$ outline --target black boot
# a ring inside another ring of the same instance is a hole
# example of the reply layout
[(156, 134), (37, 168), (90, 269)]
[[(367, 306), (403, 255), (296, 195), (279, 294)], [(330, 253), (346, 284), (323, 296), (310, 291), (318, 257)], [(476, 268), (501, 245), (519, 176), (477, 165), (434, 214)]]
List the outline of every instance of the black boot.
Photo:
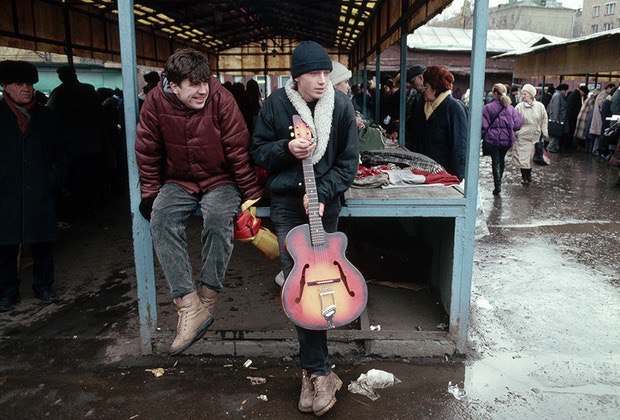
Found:
[(527, 169), (527, 174), (526, 172), (527, 177), (527, 181), (529, 185), (532, 181), (532, 169)]
[(499, 195), (501, 192), (501, 184), (495, 184), (495, 187), (492, 193), (494, 194), (492, 195)]
[(522, 178), (521, 182), (523, 185), (527, 185), (528, 184), (527, 169), (520, 169)]

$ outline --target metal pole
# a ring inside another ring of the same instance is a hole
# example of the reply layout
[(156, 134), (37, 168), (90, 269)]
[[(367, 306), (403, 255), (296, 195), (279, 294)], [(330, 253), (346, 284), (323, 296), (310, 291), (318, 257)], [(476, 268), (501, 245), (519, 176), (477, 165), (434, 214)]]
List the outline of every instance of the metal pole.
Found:
[(367, 66), (368, 65), (364, 64), (363, 73), (363, 86), (362, 107), (362, 114), (366, 119), (367, 117), (367, 91), (368, 87), (367, 72)]
[(134, 151), (138, 111), (138, 100), (137, 65), (135, 35), (134, 9), (133, 0), (118, 1), (118, 15), (121, 53), (125, 124), (128, 166), (130, 201), (137, 286), (141, 348), (143, 353), (152, 353), (151, 334), (157, 324), (157, 313), (152, 241), (148, 223), (139, 213), (139, 206), (141, 199), (138, 170)]
[(400, 95), (399, 100), (400, 104), (399, 113), (399, 128), (398, 141), (400, 146), (404, 146), (406, 142), (405, 135), (406, 105), (407, 59), (407, 33), (405, 29), (405, 23), (401, 29), (400, 52)]
[(72, 47), (72, 43), (71, 30), (69, 10), (67, 5), (65, 2), (63, 5), (63, 13), (65, 34), (66, 48), (66, 52), (69, 66), (74, 66), (74, 59)]
[(596, 89), (598, 86), (598, 82), (599, 74), (597, 73), (596, 72), (595, 77), (594, 88)]
[(543, 76), (542, 80), (541, 97), (542, 100), (542, 95), (546, 94), (545, 93), (545, 88), (546, 78), (547, 77)]
[(477, 207), (477, 197), (480, 145), (480, 137), (482, 122), (482, 113), (485, 76), (487, 33), (489, 6), (487, 0), (479, 0), (474, 3), (473, 41), (470, 83), (471, 88), (465, 183), (465, 192), (466, 206), (464, 218), (457, 218), (455, 231), (460, 232), (461, 238), (455, 238), (455, 266), (461, 259), (461, 276), (454, 278), (461, 284), (453, 284), (452, 292), (458, 294), (457, 300), (452, 299), (451, 310), (451, 323), (450, 330), (457, 333), (457, 349), (464, 353), (466, 350), (473, 265), (474, 235)]
[(589, 73), (586, 73), (585, 80), (585, 84), (586, 88), (588, 88), (590, 75)]
[(380, 55), (377, 51), (376, 60), (375, 85), (375, 116), (374, 120), (379, 124), (381, 124), (380, 117), (380, 105), (381, 93), (380, 63)]

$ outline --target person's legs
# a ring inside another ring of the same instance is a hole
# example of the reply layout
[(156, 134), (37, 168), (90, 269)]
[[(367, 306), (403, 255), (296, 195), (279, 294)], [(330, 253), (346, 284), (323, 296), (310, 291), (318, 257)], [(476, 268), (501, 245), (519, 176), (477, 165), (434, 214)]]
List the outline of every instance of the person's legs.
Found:
[(602, 142), (603, 136), (601, 135), (597, 135), (599, 136), (595, 136), (594, 141), (592, 152), (593, 155), (596, 156), (600, 156), (601, 152)]
[(4, 245), (0, 246), (0, 312), (8, 311), (13, 308), (20, 298), (19, 293), (19, 286), (17, 260), (19, 249), (19, 244), (12, 245)]
[(233, 249), (233, 218), (239, 208), (241, 201), (240, 193), (234, 185), (222, 185), (204, 194), (200, 202), (200, 206), (203, 217), (203, 228), (201, 237), (202, 245), (202, 257), (201, 284), (216, 292), (220, 292), (222, 288), (221, 284)]
[(500, 159), (500, 152), (498, 147), (490, 147), (491, 156), (492, 162), (492, 173), (494, 181), (494, 187), (493, 194), (496, 195), (501, 192), (501, 182)]
[(52, 286), (54, 282), (53, 250), (51, 242), (44, 242), (31, 244), (30, 247), (33, 259), (33, 289), (37, 297), (47, 302), (52, 302), (58, 300), (58, 298), (52, 290)]
[(185, 229), (189, 218), (198, 207), (199, 203), (198, 197), (189, 194), (179, 185), (172, 183), (167, 183), (161, 188), (157, 197), (154, 201), (150, 227), (155, 251), (171, 291), (172, 298), (182, 297), (195, 291), (195, 284), (192, 275), (192, 270), (187, 249)]
[(527, 169), (521, 168), (520, 170), (522, 179), (521, 183), (523, 184), (527, 184)]
[(558, 153), (560, 145), (559, 144), (559, 138), (555, 137), (550, 137), (550, 141), (548, 145), (547, 150), (550, 153)]
[(503, 177), (504, 172), (505, 168), (505, 157), (509, 149), (509, 147), (500, 147), (499, 150), (499, 166), (500, 184)]

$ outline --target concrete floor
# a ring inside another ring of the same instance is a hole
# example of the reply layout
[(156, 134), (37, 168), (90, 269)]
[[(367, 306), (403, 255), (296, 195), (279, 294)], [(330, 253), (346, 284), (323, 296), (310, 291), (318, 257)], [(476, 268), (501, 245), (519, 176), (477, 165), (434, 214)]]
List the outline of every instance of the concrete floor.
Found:
[[(403, 382), (380, 392), (382, 398), (374, 402), (343, 390), (330, 417), (395, 418), (597, 418), (616, 418), (620, 410), (619, 301), (620, 271), (620, 190), (613, 187), (618, 174), (600, 160), (579, 154), (555, 155), (552, 167), (534, 168), (534, 183), (527, 188), (520, 185), (517, 172), (508, 164), (501, 198), (492, 196), (489, 162), (483, 158), (480, 189), (491, 234), (476, 242), (469, 351), (466, 358), (379, 361), (356, 353), (354, 348), (339, 348), (333, 360), (346, 385), (371, 367), (391, 371)], [(13, 311), (0, 316), (0, 417), (169, 418), (175, 416), (255, 418), (302, 418), (295, 410), (300, 375), (295, 360), (285, 357), (296, 349), (289, 344), (273, 351), (272, 357), (253, 357), (252, 370), (241, 367), (246, 358), (141, 356), (139, 352), (129, 222), (125, 207), (111, 206), (103, 214), (64, 231), (56, 249), (56, 271), (62, 303), (45, 307), (32, 298), (28, 266), (22, 272), (22, 303)], [(223, 296), (218, 328), (234, 328), (241, 323), (253, 328), (290, 328), (277, 303), (277, 291), (271, 282), (277, 264), (241, 247), (235, 252), (226, 284), (231, 296)], [(159, 322), (163, 329), (174, 328), (173, 308), (167, 297), (167, 285), (158, 272)], [(448, 381), (465, 389), (466, 394), (460, 401), (448, 392)], [(253, 304), (262, 308), (260, 318), (243, 315)], [(252, 386), (246, 376), (265, 376), (267, 384)], [(158, 378), (144, 369), (165, 368), (164, 376)], [(246, 299), (239, 289), (253, 291), (257, 302)], [(269, 401), (257, 399), (263, 393)]]

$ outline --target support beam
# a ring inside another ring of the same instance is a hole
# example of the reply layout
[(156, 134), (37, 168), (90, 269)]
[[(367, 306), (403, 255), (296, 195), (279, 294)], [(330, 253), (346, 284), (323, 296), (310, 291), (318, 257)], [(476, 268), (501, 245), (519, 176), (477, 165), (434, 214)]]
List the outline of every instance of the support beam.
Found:
[(374, 120), (379, 124), (381, 124), (380, 117), (380, 110), (381, 88), (380, 65), (380, 54), (378, 53), (376, 57), (375, 65), (376, 69), (375, 74), (375, 111)]
[(590, 76), (588, 72), (585, 76), (585, 84), (586, 88), (588, 87), (589, 83)]
[(406, 141), (405, 137), (406, 129), (405, 131), (406, 113), (406, 93), (407, 57), (407, 34), (406, 27), (404, 24), (401, 35), (400, 46), (400, 96), (399, 100), (400, 104), (399, 113), (399, 128), (398, 141), (400, 146), (405, 146)]
[(465, 183), (466, 210), (465, 217), (461, 226), (462, 230), (460, 241), (455, 241), (455, 258), (459, 255), (462, 259), (461, 278), (457, 285), (453, 285), (451, 308), (451, 320), (450, 331), (457, 333), (457, 348), (459, 352), (466, 353), (467, 347), (467, 332), (470, 308), (471, 286), (473, 267), (474, 235), (476, 218), (479, 162), (480, 150), (480, 135), (482, 123), (482, 114), (485, 74), (488, 15), (489, 11), (488, 0), (477, 0), (474, 4), (474, 13), (472, 59), (470, 82), (470, 104), (467, 149)]
[(362, 114), (366, 119), (367, 117), (367, 101), (368, 79), (367, 66), (368, 65), (364, 64), (363, 73), (363, 93), (364, 93), (362, 97)]
[(74, 66), (74, 58), (72, 45), (71, 30), (69, 10), (66, 3), (62, 5), (63, 9), (64, 27), (65, 34), (65, 38), (66, 46), (65, 46), (68, 63), (70, 66)]
[(140, 340), (142, 352), (146, 354), (152, 353), (151, 335), (157, 324), (157, 315), (152, 240), (149, 228), (149, 223), (140, 215), (139, 208), (141, 194), (136, 157), (134, 152), (138, 111), (138, 98), (137, 65), (133, 0), (119, 1), (119, 29), (121, 53), (124, 101), (125, 129), (127, 150), (129, 189), (135, 264), (137, 285), (138, 305), (140, 324)]

